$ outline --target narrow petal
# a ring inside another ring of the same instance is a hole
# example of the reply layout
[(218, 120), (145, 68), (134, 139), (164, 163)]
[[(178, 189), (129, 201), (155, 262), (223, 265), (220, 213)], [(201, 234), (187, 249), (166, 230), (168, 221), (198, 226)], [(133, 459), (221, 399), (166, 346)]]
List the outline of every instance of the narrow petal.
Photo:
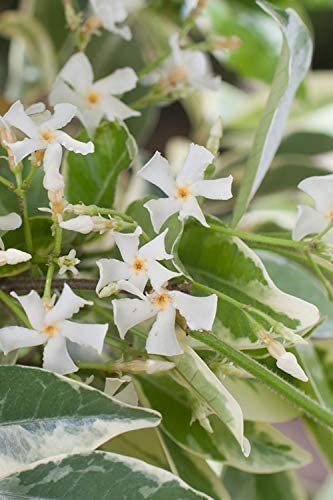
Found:
[(64, 127), (73, 119), (76, 114), (77, 108), (73, 104), (65, 103), (61, 103), (54, 106), (54, 112), (50, 119), (46, 121), (42, 124), (42, 128), (56, 130), (60, 129)]
[(62, 78), (58, 77), (55, 82), (53, 86), (49, 95), (49, 101), (50, 105), (54, 107), (55, 105), (60, 104), (66, 102), (72, 104), (78, 108), (82, 108), (85, 101), (83, 97), (76, 91), (71, 88)]
[(191, 296), (182, 292), (174, 291), (169, 293), (173, 298), (175, 306), (183, 317), (184, 317), (190, 329), (195, 330), (204, 330), (209, 331), (212, 329), (216, 314), (217, 306), (217, 296), (213, 295), (202, 297)]
[(0, 230), (4, 231), (13, 230), (14, 230), (20, 227), (22, 223), (22, 221), (21, 217), (17, 214), (13, 212), (4, 216), (0, 216)]
[(162, 198), (160, 199), (155, 199), (151, 200), (144, 204), (144, 206), (149, 212), (151, 217), (151, 221), (155, 232), (158, 233), (164, 223), (170, 216), (179, 211), (181, 207), (181, 203), (177, 199), (173, 198)]
[(140, 112), (131, 108), (125, 104), (118, 98), (111, 96), (109, 96), (103, 100), (104, 107), (103, 105), (104, 111), (106, 116), (109, 121), (113, 121), (116, 119), (121, 120), (125, 120), (131, 117), (140, 116)]
[(27, 107), (25, 111), (27, 115), (31, 115), (43, 113), (46, 111), (46, 107), (44, 103), (40, 102), (32, 104), (28, 107)]
[[(146, 296), (144, 295), (142, 290), (137, 287), (136, 284), (129, 280), (119, 280), (118, 284), (117, 282), (118, 289), (126, 292), (130, 294), (134, 295), (138, 297), (144, 301), (146, 300)], [(144, 274), (144, 275), (146, 279), (146, 274)]]
[(152, 240), (140, 248), (139, 253), (140, 256), (147, 259), (158, 260), (163, 260), (172, 259), (173, 255), (167, 253), (165, 249), (165, 237), (168, 232), (168, 228)]
[(101, 259), (96, 262), (99, 269), (99, 280), (97, 284), (96, 291), (98, 293), (106, 286), (121, 279), (125, 280), (129, 278), (131, 274), (129, 269), (129, 265), (124, 262), (114, 259)]
[(69, 83), (71, 87), (79, 93), (85, 95), (88, 93), (92, 86), (94, 77), (92, 67), (88, 58), (83, 52), (79, 52), (71, 57), (65, 65), (61, 71), (59, 75), (65, 82)]
[(47, 143), (40, 139), (26, 139), (13, 143), (7, 143), (7, 146), (11, 151), (14, 157), (15, 164), (19, 163), (25, 158), (30, 155), (34, 152), (38, 150), (42, 150), (46, 148)]
[(75, 139), (74, 139), (67, 134), (63, 132), (57, 132), (57, 141), (64, 146), (67, 150), (82, 154), (82, 155), (86, 155), (94, 152), (94, 144), (90, 141), (87, 143), (82, 142)]
[(284, 353), (276, 362), (277, 367), (296, 378), (304, 382), (308, 382), (308, 378), (303, 370), (299, 364), (295, 355), (289, 352)]
[(154, 290), (158, 290), (171, 279), (181, 276), (181, 273), (173, 272), (166, 268), (156, 261), (153, 261), (148, 263), (148, 275), (152, 286)]
[(114, 239), (124, 261), (131, 264), (133, 260), (137, 255), (139, 246), (139, 238), (142, 233), (142, 229), (139, 227), (132, 233), (120, 233), (114, 232)]
[(139, 170), (138, 175), (139, 175), (149, 182), (160, 188), (163, 192), (169, 196), (175, 196), (176, 186), (175, 181), (172, 175), (171, 169), (167, 160), (157, 151), (152, 158)]
[(4, 251), (0, 251), (0, 265), (8, 264), (9, 265), (16, 265), (16, 264), (29, 261), (32, 257), (29, 253), (18, 250), (13, 248), (10, 248)]
[(63, 189), (65, 185), (64, 178), (60, 172), (60, 170), (62, 159), (62, 149), (61, 145), (55, 142), (56, 143), (49, 144), (46, 150), (43, 162), (43, 165), (45, 173), (43, 184), (46, 189), (50, 191), (57, 191)]
[(77, 366), (73, 362), (69, 355), (66, 344), (66, 339), (60, 334), (58, 334), (50, 338), (44, 349), (43, 362), (43, 368), (50, 371), (63, 375), (67, 374), (72, 373), (78, 370)]
[(86, 129), (90, 137), (94, 137), (97, 128), (105, 114), (105, 110), (101, 107), (95, 107), (91, 109), (86, 106), (82, 106), (78, 109), (77, 116), (78, 118)]
[(202, 52), (198, 51), (187, 50), (183, 52), (183, 63), (186, 69), (190, 86), (197, 88), (201, 88), (208, 89), (215, 91), (221, 89), (221, 78), (218, 76), (214, 76), (210, 62), (206, 54)]
[(180, 211), (179, 216), (180, 220), (184, 220), (191, 216), (198, 220), (203, 226), (208, 227), (210, 226), (207, 223), (204, 215), (195, 197), (191, 197), (191, 198), (184, 202)]
[(306, 236), (312, 234), (316, 234), (320, 232), (326, 228), (329, 222), (327, 218), (315, 209), (308, 206), (300, 205), (298, 208), (297, 219), (293, 231), (292, 236), (294, 240), (301, 240)]
[(6, 114), (6, 121), (10, 123), (10, 125), (20, 130), (26, 135), (31, 138), (38, 138), (38, 129), (32, 119), (27, 114), (24, 109), (24, 107), (21, 101), (16, 101), (11, 107)]
[(90, 347), (97, 351), (100, 355), (103, 349), (104, 341), (108, 328), (108, 324), (87, 324), (77, 323), (69, 321), (64, 321), (61, 327), (61, 334), (67, 338), (71, 341), (83, 346)]
[(188, 154), (186, 158), (182, 168), (177, 178), (177, 184), (181, 185), (183, 184), (190, 185), (203, 179), (204, 173), (207, 168), (212, 162), (215, 156), (208, 150), (205, 147), (192, 143), (189, 148)]
[(173, 34), (169, 37), (169, 45), (171, 49), (172, 55), (173, 60), (177, 67), (178, 66), (182, 66), (183, 62), (183, 52), (180, 48), (179, 43), (179, 34), (178, 32)]
[(316, 209), (324, 214), (331, 211), (333, 208), (333, 174), (330, 174), (322, 176), (315, 176), (305, 179), (297, 186), (314, 200)]
[[(144, 290), (147, 284), (148, 280), (148, 276), (147, 272), (141, 272), (136, 274), (132, 274), (129, 280), (132, 285), (142, 293)], [(123, 290), (128, 291), (128, 289), (120, 288)]]
[(0, 329), (0, 350), (6, 354), (16, 349), (36, 346), (44, 344), (47, 337), (44, 335), (34, 330), (29, 329), (17, 326), (11, 326)]
[(232, 193), (231, 188), (233, 179), (232, 174), (226, 178), (217, 179), (211, 180), (203, 180), (198, 182), (195, 186), (195, 194), (198, 196), (202, 196), (209, 199), (218, 200), (227, 200), (232, 198)]
[(92, 302), (81, 298), (74, 293), (69, 286), (65, 283), (63, 290), (60, 296), (55, 305), (50, 311), (46, 313), (45, 322), (50, 323), (61, 321), (71, 318), (74, 314), (78, 312), (80, 308), (84, 307), (86, 305), (92, 305)]
[(19, 296), (14, 292), (10, 292), (12, 296), (19, 301), (25, 312), (27, 316), (32, 327), (37, 330), (41, 330), (43, 325), (45, 315), (45, 311), (42, 300), (36, 291), (32, 291), (28, 294)]
[(64, 229), (81, 233), (82, 234), (87, 234), (94, 230), (94, 224), (92, 219), (91, 216), (85, 215), (81, 215), (76, 217), (75, 217), (68, 220), (60, 223), (60, 226)]
[(126, 299), (121, 299), (113, 300), (112, 302), (114, 314), (114, 322), (118, 329), (120, 337), (124, 338), (129, 329), (153, 317), (156, 313), (156, 308), (147, 300), (124, 298)]
[(149, 333), (146, 344), (146, 349), (149, 354), (163, 355), (170, 356), (182, 354), (183, 351), (177, 339), (175, 328), (175, 320), (176, 312), (173, 306), (169, 306), (166, 310), (159, 312), (155, 321)]
[(134, 89), (137, 83), (138, 78), (134, 70), (129, 67), (117, 69), (114, 73), (102, 79), (101, 79), (94, 83), (93, 88), (96, 91), (105, 95), (120, 95)]

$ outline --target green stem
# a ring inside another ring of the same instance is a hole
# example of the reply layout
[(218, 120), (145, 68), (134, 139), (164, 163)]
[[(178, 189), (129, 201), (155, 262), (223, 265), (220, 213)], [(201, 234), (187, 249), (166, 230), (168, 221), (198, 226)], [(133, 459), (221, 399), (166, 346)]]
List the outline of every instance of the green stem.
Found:
[(326, 289), (328, 296), (331, 301), (333, 301), (333, 288), (331, 284), (322, 271), (318, 265), (314, 260), (310, 252), (306, 252), (306, 256), (310, 265), (315, 273)]
[(16, 317), (20, 319), (23, 324), (28, 328), (32, 328), (29, 321), (24, 313), (20, 307), (16, 302), (14, 299), (13, 299), (2, 290), (0, 290), (0, 300), (14, 313)]
[(327, 409), (321, 406), (301, 391), (279, 376), (249, 356), (240, 351), (236, 350), (232, 347), (210, 334), (197, 331), (190, 331), (189, 333), (192, 337), (222, 354), (243, 369), (263, 382), (271, 389), (277, 392), (295, 405), (314, 420), (324, 425), (328, 426), (330, 430), (333, 428), (333, 413)]
[(119, 218), (126, 222), (137, 225), (136, 221), (131, 217), (117, 210), (100, 207), (96, 205), (86, 205), (88, 206), (80, 205), (74, 205), (71, 209), (70, 205), (66, 210), (67, 212), (71, 212), (77, 215), (81, 215), (82, 214), (91, 216), (108, 215)]
[(46, 299), (50, 299), (51, 297), (52, 283), (55, 271), (56, 265), (55, 259), (60, 256), (62, 241), (62, 228), (55, 221), (55, 242), (53, 251), (50, 257), (50, 262), (47, 273), (45, 283), (43, 298)]
[(5, 177), (1, 176), (0, 177), (0, 183), (4, 185), (10, 189), (11, 191), (15, 191), (15, 185), (7, 179)]
[(32, 235), (29, 218), (28, 207), (26, 196), (25, 192), (23, 188), (22, 175), (22, 170), (23, 169), (19, 168), (14, 171), (17, 185), (19, 199), (21, 200), (22, 205), (23, 227), (27, 250), (31, 255), (33, 252), (33, 242)]

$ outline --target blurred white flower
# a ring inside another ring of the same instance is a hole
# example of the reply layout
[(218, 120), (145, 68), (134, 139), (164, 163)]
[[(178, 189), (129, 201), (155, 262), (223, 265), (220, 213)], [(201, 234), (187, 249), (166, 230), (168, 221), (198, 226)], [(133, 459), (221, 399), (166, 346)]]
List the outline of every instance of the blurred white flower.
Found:
[(65, 274), (66, 272), (70, 272), (76, 275), (79, 273), (78, 269), (74, 266), (76, 266), (80, 263), (80, 259), (76, 258), (76, 250), (72, 248), (68, 254), (69, 255), (59, 257), (58, 259), (59, 273), (61, 275)]
[(88, 234), (91, 232), (98, 232), (102, 234), (105, 231), (109, 230), (114, 231), (114, 222), (111, 217), (105, 218), (101, 216), (96, 216), (80, 215), (67, 220), (60, 223), (60, 226), (64, 229), (81, 233), (82, 234)]
[(140, 113), (130, 108), (120, 100), (113, 96), (122, 94), (135, 88), (137, 81), (137, 77), (133, 69), (128, 67), (119, 69), (110, 75), (94, 83), (94, 79), (93, 70), (88, 58), (84, 53), (80, 52), (72, 56), (61, 71), (56, 80), (49, 97), (50, 104), (53, 106), (59, 103), (65, 102), (73, 104), (77, 107), (77, 116), (80, 120), (91, 136), (93, 136), (96, 129), (104, 116), (110, 121), (119, 120), (124, 120), (130, 117), (139, 116)]
[(126, 26), (121, 25), (125, 22), (128, 16), (128, 11), (126, 7), (126, 3), (122, 0), (90, 0), (91, 7), (94, 13), (99, 19), (103, 27), (107, 30), (114, 33), (119, 35), (126, 40), (130, 40), (132, 37), (130, 29)]
[(46, 119), (41, 121), (41, 123), (36, 123), (26, 112), (21, 102), (17, 101), (10, 109), (6, 116), (6, 121), (12, 126), (22, 131), (29, 138), (12, 143), (7, 143), (14, 157), (16, 164), (34, 152), (39, 151), (44, 151), (43, 164), (45, 174), (43, 183), (45, 188), (51, 191), (56, 191), (64, 187), (64, 179), (60, 172), (60, 168), (62, 159), (62, 147), (68, 150), (85, 155), (94, 152), (94, 146), (92, 142), (84, 143), (74, 139), (60, 129), (64, 127), (72, 120), (76, 113), (76, 107), (70, 104), (59, 104), (54, 107), (54, 114), (46, 114)]
[(177, 339), (175, 325), (177, 310), (185, 320), (189, 328), (193, 330), (211, 330), (214, 322), (217, 306), (217, 296), (213, 295), (202, 297), (192, 296), (179, 291), (170, 291), (165, 287), (166, 283), (160, 283), (153, 293), (144, 295), (135, 291), (134, 286), (132, 293), (137, 293), (141, 298), (131, 298), (117, 299), (112, 301), (114, 313), (114, 322), (118, 329), (121, 338), (124, 338), (128, 330), (144, 321), (156, 317), (156, 319), (148, 335), (146, 343), (146, 349), (148, 353), (170, 356), (181, 354), (183, 351)]
[[(297, 186), (314, 200), (314, 208), (303, 205), (299, 205), (296, 223), (293, 232), (293, 240), (300, 240), (309, 235), (320, 233), (327, 228), (333, 221), (333, 174), (329, 174), (324, 176), (315, 176), (304, 180)], [(333, 245), (333, 228), (324, 235), (323, 239)]]
[(74, 372), (78, 369), (68, 354), (66, 343), (66, 339), (81, 345), (89, 347), (101, 354), (108, 325), (75, 323), (68, 320), (84, 306), (93, 304), (81, 298), (73, 293), (69, 286), (65, 284), (61, 295), (55, 305), (45, 304), (35, 291), (23, 296), (17, 296), (13, 291), (11, 295), (20, 302), (31, 324), (32, 329), (16, 326), (11, 326), (0, 329), (0, 349), (5, 353), (21, 348), (41, 345), (45, 344), (43, 360), (43, 368), (61, 374), (66, 374)]
[(225, 178), (210, 180), (204, 180), (204, 174), (205, 170), (214, 159), (214, 155), (205, 148), (199, 145), (191, 144), (186, 158), (182, 168), (176, 178), (174, 179), (171, 172), (171, 168), (166, 159), (157, 151), (151, 160), (137, 173), (145, 179), (160, 188), (169, 197), (150, 200), (144, 205), (148, 210), (151, 216), (152, 223), (155, 231), (158, 232), (165, 221), (173, 214), (179, 213), (179, 219), (184, 220), (190, 216), (194, 217), (203, 225), (208, 227), (205, 217), (196, 199), (199, 196), (215, 200), (227, 200), (232, 197), (231, 186), (233, 179), (231, 175)]
[(97, 263), (100, 273), (100, 278), (97, 285), (96, 290), (98, 294), (107, 286), (116, 282), (118, 289), (126, 289), (129, 282), (141, 292), (143, 292), (149, 279), (153, 288), (175, 277), (180, 276), (180, 274), (171, 271), (163, 266), (157, 261), (162, 260), (168, 260), (174, 257), (165, 251), (165, 237), (168, 230), (166, 230), (158, 236), (146, 244), (139, 248), (139, 238), (142, 233), (141, 228), (137, 228), (135, 232), (127, 234), (114, 232), (114, 239), (124, 261), (113, 259), (100, 259)]
[(179, 36), (177, 32), (171, 36), (169, 42), (171, 49), (171, 54), (161, 66), (144, 77), (142, 82), (149, 85), (159, 83), (164, 87), (165, 91), (169, 92), (180, 87), (187, 86), (195, 88), (215, 90), (219, 90), (221, 83), (221, 78), (213, 74), (209, 59), (207, 55), (197, 50), (185, 49), (181, 49), (179, 45)]
[(10, 248), (6, 250), (0, 250), (0, 266), (3, 266), (7, 264), (10, 265), (16, 265), (16, 264), (29, 261), (32, 257), (30, 254), (23, 251), (18, 250), (16, 249)]
[[(14, 230), (20, 227), (22, 222), (22, 221), (21, 217), (17, 214), (13, 212), (4, 216), (0, 216), (0, 231), (4, 231), (5, 232), (10, 230)], [(4, 245), (2, 240), (0, 236), (0, 249), (4, 251)]]

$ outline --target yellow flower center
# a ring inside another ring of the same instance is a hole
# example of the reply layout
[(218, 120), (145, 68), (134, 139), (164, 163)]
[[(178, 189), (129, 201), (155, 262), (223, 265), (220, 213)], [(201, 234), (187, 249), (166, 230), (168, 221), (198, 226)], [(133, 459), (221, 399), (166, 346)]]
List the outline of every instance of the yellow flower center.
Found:
[(333, 209), (332, 209), (330, 210), (326, 213), (326, 216), (331, 219), (333, 219)]
[(176, 190), (176, 197), (182, 201), (186, 201), (191, 195), (192, 194), (188, 186), (178, 186)]
[(147, 271), (147, 264), (146, 260), (139, 257), (137, 257), (133, 260), (132, 265), (132, 267), (134, 271), (136, 274)]
[(91, 91), (87, 96), (87, 100), (89, 105), (93, 106), (99, 104), (99, 103), (101, 99), (101, 95), (97, 92)]
[(173, 301), (167, 292), (162, 292), (164, 293), (160, 293), (155, 296), (152, 302), (156, 306), (161, 310), (165, 310), (170, 304)]
[(55, 134), (52, 131), (48, 130), (43, 130), (41, 134), (42, 139), (49, 143), (52, 143), (55, 138)]
[(55, 336), (58, 332), (58, 328), (56, 324), (47, 324), (43, 326), (42, 332), (47, 335), (51, 337)]

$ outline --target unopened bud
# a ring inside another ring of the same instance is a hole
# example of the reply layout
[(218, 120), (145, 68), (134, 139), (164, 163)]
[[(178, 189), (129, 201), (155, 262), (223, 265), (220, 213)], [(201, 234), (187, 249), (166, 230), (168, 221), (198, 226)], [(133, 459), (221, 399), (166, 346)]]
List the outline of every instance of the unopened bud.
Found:
[(231, 51), (239, 49), (241, 46), (241, 39), (237, 36), (233, 36), (229, 37), (220, 37), (212, 39), (211, 42), (214, 51), (215, 50), (229, 50)]
[(53, 191), (48, 191), (48, 196), (52, 213), (60, 220), (62, 220), (63, 213), (65, 209), (66, 203), (65, 199), (64, 198), (64, 193), (63, 189), (59, 189), (61, 190)]
[(221, 117), (219, 117), (213, 125), (211, 129), (209, 137), (206, 146), (209, 151), (211, 151), (214, 156), (218, 153), (223, 135), (223, 125)]
[(119, 291), (119, 289), (116, 282), (112, 283), (111, 283), (103, 288), (102, 289), (98, 294), (99, 297), (102, 298), (106, 298), (111, 296), (115, 294)]
[(143, 372), (149, 374), (159, 373), (173, 369), (176, 365), (172, 362), (168, 362), (168, 361), (148, 359), (149, 360), (135, 360), (128, 362), (118, 363), (115, 365), (115, 369), (121, 371), (137, 373)]

